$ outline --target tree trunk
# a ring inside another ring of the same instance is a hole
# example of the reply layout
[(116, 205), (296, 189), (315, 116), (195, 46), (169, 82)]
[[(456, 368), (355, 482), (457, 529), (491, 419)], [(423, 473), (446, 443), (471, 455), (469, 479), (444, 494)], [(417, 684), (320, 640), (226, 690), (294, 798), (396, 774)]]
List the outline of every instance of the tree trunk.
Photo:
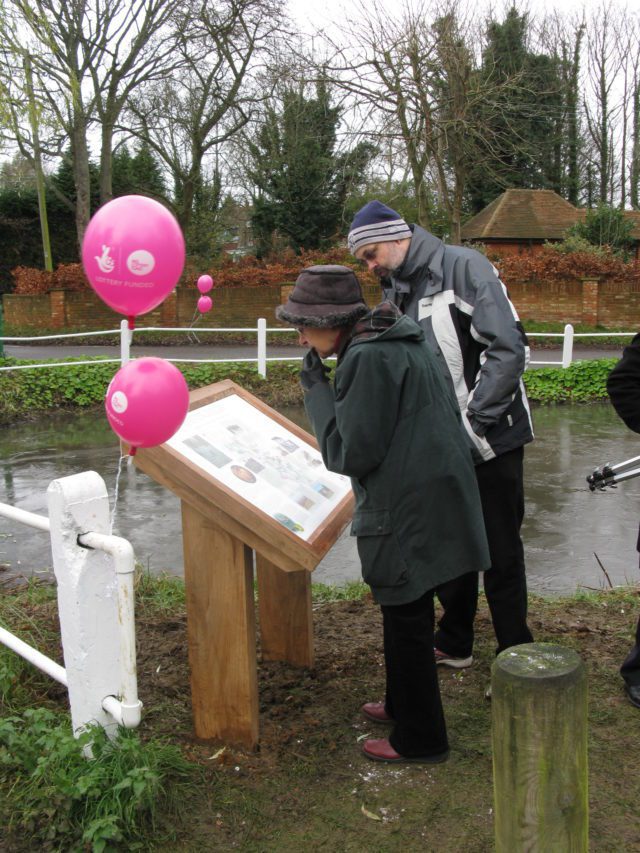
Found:
[(113, 121), (105, 119), (102, 125), (101, 150), (100, 161), (100, 179), (99, 183), (100, 191), (100, 204), (102, 205), (109, 201), (113, 198), (112, 174), (112, 155), (113, 133)]
[(630, 180), (630, 202), (634, 210), (640, 209), (640, 83), (637, 83), (634, 90), (633, 99), (632, 142), (632, 147), (629, 182)]
[(75, 117), (72, 139), (73, 174), (76, 192), (76, 225), (78, 244), (81, 253), (84, 235), (91, 216), (90, 201), (90, 178), (88, 149), (86, 135), (86, 121), (83, 115)]

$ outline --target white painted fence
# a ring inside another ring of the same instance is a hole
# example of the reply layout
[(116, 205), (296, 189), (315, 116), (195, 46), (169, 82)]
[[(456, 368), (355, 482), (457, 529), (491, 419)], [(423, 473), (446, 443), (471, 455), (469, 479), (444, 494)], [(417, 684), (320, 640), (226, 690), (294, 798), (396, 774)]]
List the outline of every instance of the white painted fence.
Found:
[[(132, 330), (128, 329), (128, 321), (122, 319), (120, 329), (30, 337), (0, 337), (0, 345), (4, 343), (15, 343), (22, 344), (34, 341), (59, 340), (104, 335), (119, 335), (120, 343), (120, 358), (83, 361), (74, 361), (50, 362), (39, 364), (17, 365), (0, 367), (0, 372), (29, 369), (60, 367), (74, 365), (104, 363), (117, 363), (124, 364), (130, 359), (130, 348), (134, 335), (149, 332), (178, 333), (192, 333), (199, 332), (256, 334), (257, 358), (169, 358), (168, 361), (182, 363), (255, 363), (260, 376), (266, 377), (268, 362), (289, 361), (294, 360), (300, 356), (267, 357), (267, 333), (292, 333), (292, 328), (268, 328), (266, 319), (259, 318), (256, 327), (229, 328), (179, 327), (145, 327)], [(527, 332), (528, 338), (558, 338), (562, 343), (562, 359), (553, 361), (536, 360), (530, 364), (555, 366), (565, 368), (569, 367), (573, 360), (573, 347), (575, 338), (617, 337), (631, 339), (637, 332), (576, 333), (571, 324), (566, 324), (562, 332)]]
[(5, 629), (0, 627), (1, 642), (68, 688), (73, 731), (78, 734), (88, 725), (98, 723), (114, 738), (119, 725), (132, 729), (140, 724), (142, 704), (137, 695), (133, 577), (135, 562), (132, 546), (127, 540), (110, 534), (109, 502), (105, 483), (97, 473), (89, 471), (52, 481), (47, 490), (49, 517), (43, 517), (0, 502), (0, 515), (50, 534), (57, 593), (61, 636), (65, 667), (60, 666)]

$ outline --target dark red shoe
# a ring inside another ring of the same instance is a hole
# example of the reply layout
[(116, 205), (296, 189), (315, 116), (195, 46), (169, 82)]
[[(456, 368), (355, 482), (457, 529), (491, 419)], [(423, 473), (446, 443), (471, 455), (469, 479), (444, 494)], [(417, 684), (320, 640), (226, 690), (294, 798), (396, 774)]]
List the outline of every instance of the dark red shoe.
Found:
[(369, 739), (364, 742), (362, 749), (363, 753), (371, 760), (388, 763), (419, 763), (432, 764), (441, 763), (447, 760), (449, 753), (448, 749), (432, 755), (411, 757), (406, 757), (396, 752), (391, 745), (388, 739)]
[(369, 720), (373, 722), (385, 724), (393, 722), (393, 718), (386, 712), (384, 702), (370, 702), (364, 704), (361, 708), (363, 715)]

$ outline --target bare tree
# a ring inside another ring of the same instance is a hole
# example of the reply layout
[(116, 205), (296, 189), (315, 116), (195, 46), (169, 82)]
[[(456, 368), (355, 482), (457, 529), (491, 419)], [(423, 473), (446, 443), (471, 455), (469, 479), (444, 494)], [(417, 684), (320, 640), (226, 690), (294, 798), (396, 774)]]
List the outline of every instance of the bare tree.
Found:
[(215, 5), (199, 2), (184, 5), (175, 23), (181, 34), (176, 50), (181, 62), (181, 74), (143, 88), (130, 100), (127, 124), (122, 127), (145, 140), (163, 162), (173, 178), (177, 217), (185, 229), (190, 225), (195, 196), (202, 185), (205, 159), (236, 134), (249, 120), (255, 105), (264, 96), (253, 84), (253, 77), (261, 52), (267, 50), (281, 26), (281, 0), (222, 0)]
[(334, 57), (329, 65), (333, 77), (341, 87), (365, 104), (376, 124), (371, 134), (378, 140), (394, 137), (401, 142), (413, 180), (419, 224), (429, 228), (433, 204), (431, 200), (434, 190), (447, 213), (451, 240), (459, 243), (465, 187), (470, 171), (490, 162), (493, 150), (510, 130), (508, 116), (501, 122), (494, 121), (509, 102), (509, 94), (518, 84), (518, 74), (499, 79), (486, 71), (480, 73), (482, 35), (461, 0), (448, 0), (443, 5), (405, 7), (402, 16), (391, 15), (381, 4), (362, 11), (362, 16), (342, 33), (343, 46), (333, 40)]
[(625, 113), (626, 119), (625, 128), (629, 125), (629, 145), (630, 151), (628, 159), (628, 196), (631, 207), (636, 210), (640, 208), (640, 16), (627, 19), (625, 59)]
[(573, 16), (568, 19), (557, 11), (541, 20), (539, 39), (543, 47), (556, 61), (559, 72), (561, 91), (561, 109), (556, 118), (555, 149), (554, 153), (556, 178), (554, 189), (565, 196), (572, 204), (578, 205), (581, 188), (580, 158), (582, 147), (581, 124), (581, 110), (582, 104), (580, 96), (582, 49), (586, 28), (584, 19)]
[(620, 140), (616, 122), (624, 115), (623, 105), (616, 95), (616, 81), (622, 65), (622, 55), (616, 33), (620, 28), (616, 10), (603, 5), (591, 20), (588, 29), (588, 84), (583, 103), (588, 130), (594, 150), (594, 166), (597, 171), (598, 198), (601, 203), (613, 203), (615, 192), (618, 186), (615, 158), (615, 149)]
[(94, 124), (99, 124), (101, 137), (101, 202), (111, 198), (111, 162), (114, 128), (124, 104), (135, 88), (175, 67), (175, 58), (169, 25), (180, 0), (75, 0), (66, 4), (55, 0), (5, 0), (5, 15), (0, 21), (0, 35), (4, 48), (2, 76), (14, 107), (14, 128), (19, 134), (18, 145), (25, 156), (33, 157), (33, 139), (20, 131), (20, 93), (25, 91), (22, 75), (16, 73), (16, 57), (29, 57), (40, 109), (48, 114), (48, 123), (58, 131), (42, 146), (50, 153), (60, 154), (63, 140), (70, 146), (75, 188), (76, 225), (80, 244), (90, 216), (90, 178), (88, 133)]

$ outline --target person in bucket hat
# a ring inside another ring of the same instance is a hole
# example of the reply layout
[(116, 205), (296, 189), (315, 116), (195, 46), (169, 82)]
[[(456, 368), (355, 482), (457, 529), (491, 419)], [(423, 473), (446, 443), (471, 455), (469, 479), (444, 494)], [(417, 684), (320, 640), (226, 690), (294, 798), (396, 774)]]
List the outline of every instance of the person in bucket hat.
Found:
[[(388, 737), (365, 740), (362, 751), (369, 759), (391, 763), (414, 762), (435, 763), (447, 760), (449, 747), (434, 654), (434, 587), (462, 573), (488, 566), (488, 552), (471, 456), (460, 423), (460, 414), (419, 326), (388, 302), (368, 309), (357, 278), (351, 268), (324, 264), (302, 270), (286, 303), (275, 310), (277, 318), (298, 328), (300, 344), (309, 348), (300, 374), (305, 406), (327, 469), (350, 477), (356, 501), (351, 532), (356, 538), (362, 574), (382, 612), (386, 684), (384, 701), (365, 702), (361, 711), (369, 721), (391, 727)], [(322, 359), (337, 355), (333, 384)]]

